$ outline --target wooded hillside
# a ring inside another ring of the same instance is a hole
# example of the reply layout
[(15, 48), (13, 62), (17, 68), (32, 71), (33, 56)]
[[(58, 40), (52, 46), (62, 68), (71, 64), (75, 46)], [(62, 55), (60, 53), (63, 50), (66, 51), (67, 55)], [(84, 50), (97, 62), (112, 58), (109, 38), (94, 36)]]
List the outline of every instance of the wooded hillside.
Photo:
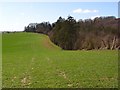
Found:
[(89, 19), (84, 20), (80, 19), (81, 20), (77, 21), (72, 17), (70, 16), (69, 15), (67, 19), (60, 17), (59, 18), (56, 22), (51, 24), (48, 22), (44, 22), (37, 24), (29, 24), (27, 27), (26, 26), (24, 31), (27, 32), (31, 32), (47, 34), (52, 42), (57, 45), (61, 47), (62, 49), (69, 50), (79, 50), (86, 49), (84, 50), (101, 49), (120, 49), (120, 31), (118, 29), (118, 25), (119, 19), (115, 18), (114, 16), (104, 17), (97, 17), (94, 19), (93, 20)]

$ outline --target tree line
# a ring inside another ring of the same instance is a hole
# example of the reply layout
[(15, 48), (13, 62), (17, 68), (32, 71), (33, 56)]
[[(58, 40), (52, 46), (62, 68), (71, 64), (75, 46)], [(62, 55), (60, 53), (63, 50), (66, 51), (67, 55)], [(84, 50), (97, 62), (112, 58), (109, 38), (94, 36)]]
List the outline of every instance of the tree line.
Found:
[(118, 29), (118, 25), (119, 19), (115, 18), (114, 16), (102, 17), (96, 17), (96, 18), (92, 20), (93, 19), (87, 19), (83, 20), (81, 19), (77, 21), (71, 16), (67, 16), (69, 17), (67, 19), (60, 17), (59, 17), (57, 21), (51, 24), (48, 22), (36, 23), (32, 23), (27, 26), (24, 31), (27, 32), (42, 33), (48, 35), (51, 41), (55, 44), (59, 46), (63, 49), (68, 50), (79, 50), (86, 49), (84, 50), (101, 49), (120, 49), (120, 31)]

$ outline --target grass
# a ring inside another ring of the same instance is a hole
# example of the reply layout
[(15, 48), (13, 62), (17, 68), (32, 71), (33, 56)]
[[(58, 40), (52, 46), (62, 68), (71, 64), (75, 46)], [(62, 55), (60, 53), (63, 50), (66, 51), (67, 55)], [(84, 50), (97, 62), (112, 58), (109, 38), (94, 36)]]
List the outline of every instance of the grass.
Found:
[(101, 88), (99, 87), (106, 88), (117, 88), (118, 86), (118, 61), (117, 59), (118, 55), (116, 50), (96, 50), (86, 51), (82, 50), (74, 51), (68, 51), (62, 50), (58, 47), (51, 43), (49, 39), (46, 35), (30, 33), (11, 33), (7, 34), (7, 33), (2, 35), (2, 72), (3, 70), (2, 77), (2, 87), (5, 88), (13, 88), (17, 87), (17, 88), (21, 87), (36, 88)]
[(2, 42), (1, 44), (2, 40), (2, 33), (0, 33), (0, 89), (2, 89)]

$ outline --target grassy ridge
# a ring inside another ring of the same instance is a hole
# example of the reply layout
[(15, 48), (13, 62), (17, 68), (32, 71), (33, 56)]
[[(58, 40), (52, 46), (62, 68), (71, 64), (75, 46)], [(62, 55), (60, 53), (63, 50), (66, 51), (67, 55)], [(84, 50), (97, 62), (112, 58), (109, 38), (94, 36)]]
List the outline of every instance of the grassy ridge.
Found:
[(46, 35), (29, 33), (11, 33), (9, 34), (3, 34), (2, 39), (3, 49), (2, 53), (3, 59), (2, 61), (3, 77), (2, 76), (3, 87), (39, 87), (43, 88), (48, 87), (56, 88), (61, 87), (59, 88), (65, 87), (63, 88), (70, 87), (99, 87), (117, 87), (118, 67), (117, 62), (118, 64), (117, 57), (117, 51), (113, 50), (113, 51), (106, 50), (102, 51), (66, 51), (62, 50), (58, 47), (51, 43), (49, 39)]

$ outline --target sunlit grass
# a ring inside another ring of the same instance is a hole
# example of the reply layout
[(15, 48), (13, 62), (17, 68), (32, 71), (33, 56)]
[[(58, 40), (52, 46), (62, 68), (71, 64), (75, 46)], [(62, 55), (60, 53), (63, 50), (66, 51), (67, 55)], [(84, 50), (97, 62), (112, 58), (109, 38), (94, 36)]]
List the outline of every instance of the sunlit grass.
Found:
[(104, 87), (113, 88), (118, 87), (117, 81), (118, 75), (118, 62), (117, 58), (118, 56), (117, 51), (113, 50), (105, 50), (97, 51), (99, 50), (83, 51), (85, 50), (78, 51), (80, 50), (74, 51), (67, 51), (63, 50), (51, 43), (49, 39), (46, 35), (30, 33), (11, 33), (7, 34), (3, 34), (3, 39), (2, 46), (3, 44), (2, 50), (3, 48), (2, 54), (3, 57), (2, 62), (3, 72), (2, 76), (3, 76), (2, 80), (3, 88), (6, 87), (19, 87), (48, 88), (46, 87), (55, 88), (88, 88), (93, 87), (93, 88), (97, 87), (101, 87), (106, 88)]

